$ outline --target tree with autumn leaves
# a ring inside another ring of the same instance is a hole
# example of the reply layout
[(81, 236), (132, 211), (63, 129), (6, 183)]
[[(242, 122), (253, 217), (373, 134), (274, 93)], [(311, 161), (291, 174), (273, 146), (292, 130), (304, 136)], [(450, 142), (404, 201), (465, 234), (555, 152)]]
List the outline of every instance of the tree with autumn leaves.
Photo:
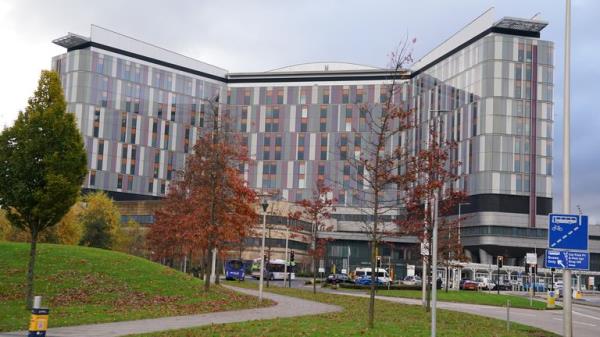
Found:
[[(192, 153), (187, 157), (185, 170), (178, 173), (178, 178), (170, 183), (168, 195), (162, 208), (156, 212), (156, 220), (148, 234), (148, 241), (156, 259), (189, 256), (202, 258), (205, 277), (213, 262), (210, 256), (213, 249), (220, 250), (245, 238), (257, 222), (258, 216), (254, 208), (256, 193), (247, 186), (239, 171), (239, 166), (247, 161), (247, 150), (240, 145), (234, 134), (227, 130), (227, 116), (219, 116), (220, 109), (217, 98), (209, 103), (209, 114), (206, 119), (205, 127), (202, 131)], [(206, 277), (204, 287), (207, 292), (210, 286), (210, 278)]]
[(313, 191), (312, 199), (303, 199), (297, 203), (301, 208), (301, 213), (305, 219), (311, 223), (311, 235), (310, 233), (311, 246), (308, 250), (308, 255), (312, 258), (313, 286), (313, 293), (316, 293), (317, 262), (325, 256), (327, 239), (318, 237), (318, 233), (332, 230), (331, 226), (326, 221), (331, 218), (331, 212), (335, 210), (334, 204), (336, 200), (330, 197), (331, 188), (324, 183), (324, 181), (319, 179), (315, 184)]
[[(449, 137), (445, 137), (443, 119), (439, 112), (432, 111), (425, 125), (427, 136), (416, 150), (414, 155), (407, 157), (405, 177), (409, 183), (404, 185), (403, 201), (406, 211), (404, 217), (397, 221), (400, 235), (414, 235), (427, 247), (432, 247), (432, 238), (434, 223), (437, 214), (438, 228), (438, 254), (447, 265), (451, 259), (458, 260), (464, 259), (462, 247), (457, 239), (456, 226), (460, 219), (451, 216), (460, 202), (465, 201), (466, 195), (458, 186), (460, 161), (456, 157), (457, 142), (449, 131)], [(431, 287), (436, 285), (437, 277), (437, 266), (432, 266), (432, 249), (427, 249), (428, 253), (424, 256), (426, 269), (423, 273), (423, 281), (426, 285), (426, 310), (430, 311)], [(437, 213), (435, 209), (437, 200)]]

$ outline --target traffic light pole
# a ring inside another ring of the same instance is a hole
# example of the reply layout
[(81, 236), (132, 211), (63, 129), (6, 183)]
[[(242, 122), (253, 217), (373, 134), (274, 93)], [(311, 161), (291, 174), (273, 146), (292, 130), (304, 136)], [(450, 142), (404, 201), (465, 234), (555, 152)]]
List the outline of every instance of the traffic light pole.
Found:
[(497, 281), (496, 285), (497, 289), (497, 294), (500, 294), (500, 271), (502, 260), (499, 260), (497, 263)]

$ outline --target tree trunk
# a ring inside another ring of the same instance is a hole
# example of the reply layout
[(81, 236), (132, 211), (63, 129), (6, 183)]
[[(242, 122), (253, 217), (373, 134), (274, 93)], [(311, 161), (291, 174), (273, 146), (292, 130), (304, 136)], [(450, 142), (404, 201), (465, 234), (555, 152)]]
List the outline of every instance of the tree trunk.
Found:
[(205, 280), (204, 287), (204, 291), (207, 292), (210, 290), (210, 269), (209, 267), (211, 263), (208, 261), (212, 260), (210, 256), (210, 249), (207, 249), (207, 250), (204, 257), (204, 270)]
[[(372, 329), (374, 326), (374, 313), (375, 299), (375, 295), (377, 272), (376, 256), (377, 252), (377, 242), (374, 238), (371, 242), (371, 276), (370, 295), (369, 299), (368, 322), (368, 328)], [(376, 232), (376, 225), (374, 225), (374, 235)]]
[(428, 266), (428, 277), (426, 290), (426, 312), (430, 312), (431, 308), (431, 295), (432, 287), (435, 281), (434, 279), (436, 272), (434, 272), (432, 265), (432, 254), (431, 249), (432, 245), (431, 244), (431, 240), (429, 240), (429, 248), (430, 246), (427, 264)]
[(216, 264), (215, 269), (215, 281), (214, 283), (215, 285), (219, 285), (220, 283), (220, 271), (221, 261), (219, 257), (217, 256), (215, 263)]
[(35, 263), (38, 234), (35, 230), (31, 232), (32, 236), (30, 247), (30, 253), (28, 267), (27, 279), (26, 300), (26, 308), (31, 309), (33, 303), (34, 281), (34, 267)]
[(317, 269), (316, 256), (313, 255), (313, 293), (316, 294), (316, 279)]
[(446, 281), (445, 290), (446, 294), (448, 292), (449, 284), (449, 264), (447, 264), (446, 269)]

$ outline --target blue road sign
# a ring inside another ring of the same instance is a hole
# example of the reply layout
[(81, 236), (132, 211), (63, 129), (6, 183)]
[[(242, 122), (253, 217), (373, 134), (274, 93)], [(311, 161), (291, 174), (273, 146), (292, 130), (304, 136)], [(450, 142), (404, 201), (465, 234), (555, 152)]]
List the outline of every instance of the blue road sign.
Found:
[(553, 249), (584, 250), (583, 251), (588, 250), (588, 217), (584, 215), (564, 214), (549, 214), (548, 235), (548, 248)]
[(556, 250), (548, 249), (545, 255), (545, 268), (568, 269), (585, 270), (589, 270), (589, 252), (569, 251)]

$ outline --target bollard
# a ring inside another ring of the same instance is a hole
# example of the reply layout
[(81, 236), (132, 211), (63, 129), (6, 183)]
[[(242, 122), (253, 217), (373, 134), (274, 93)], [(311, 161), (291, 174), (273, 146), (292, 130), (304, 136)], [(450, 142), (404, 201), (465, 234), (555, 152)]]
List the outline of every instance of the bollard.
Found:
[(507, 331), (510, 331), (510, 300), (507, 300), (507, 304), (506, 321)]
[(547, 301), (547, 307), (548, 309), (552, 309), (555, 308), (556, 295), (554, 291), (550, 290), (549, 292), (548, 290)]
[(41, 296), (35, 296), (29, 328), (28, 337), (45, 337), (48, 325), (48, 321), (49, 309), (45, 308), (41, 308)]

